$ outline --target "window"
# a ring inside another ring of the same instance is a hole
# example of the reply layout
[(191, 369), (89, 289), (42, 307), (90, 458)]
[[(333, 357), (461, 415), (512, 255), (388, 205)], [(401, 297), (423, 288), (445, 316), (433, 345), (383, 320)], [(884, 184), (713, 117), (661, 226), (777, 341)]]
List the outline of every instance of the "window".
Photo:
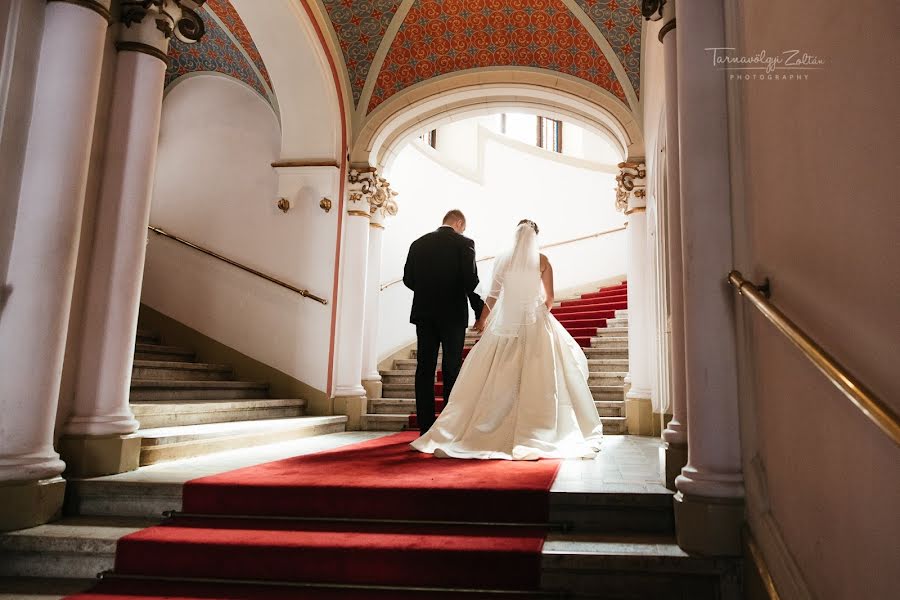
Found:
[(562, 151), (562, 121), (539, 116), (537, 119), (537, 145), (548, 150), (561, 153)]
[(433, 129), (426, 132), (419, 136), (419, 139), (423, 140), (427, 144), (433, 148), (436, 148), (436, 129)]

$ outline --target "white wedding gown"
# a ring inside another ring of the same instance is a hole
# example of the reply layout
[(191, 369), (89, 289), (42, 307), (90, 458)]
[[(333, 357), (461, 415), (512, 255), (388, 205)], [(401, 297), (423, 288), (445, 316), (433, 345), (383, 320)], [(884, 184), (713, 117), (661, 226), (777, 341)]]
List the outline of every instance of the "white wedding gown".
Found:
[[(429, 431), (411, 444), (416, 450), (444, 457), (483, 459), (532, 460), (540, 458), (592, 458), (600, 448), (602, 426), (588, 383), (587, 359), (578, 344), (543, 304), (539, 269), (516, 267), (516, 254), (524, 251), (530, 254), (528, 263), (538, 258), (535, 240), (522, 240), (517, 228), (517, 243), (512, 253), (498, 261), (490, 297), (498, 298), (481, 339), (470, 352), (462, 367), (447, 405)], [(504, 289), (512, 286), (512, 272), (524, 273), (526, 285), (515, 291)]]

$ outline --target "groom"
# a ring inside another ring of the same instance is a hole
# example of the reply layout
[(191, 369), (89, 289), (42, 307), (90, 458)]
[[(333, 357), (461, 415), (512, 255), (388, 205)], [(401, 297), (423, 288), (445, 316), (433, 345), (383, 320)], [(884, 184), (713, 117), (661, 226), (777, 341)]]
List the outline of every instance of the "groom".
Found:
[(451, 210), (444, 216), (442, 227), (421, 237), (411, 244), (404, 270), (403, 283), (414, 292), (410, 322), (416, 325), (417, 339), (417, 365), (415, 379), (416, 411), (420, 432), (424, 435), (435, 421), (435, 402), (434, 383), (439, 347), (443, 347), (442, 367), (444, 398), (448, 400), (460, 369), (468, 317), (467, 298), (478, 320), (484, 304), (479, 295), (474, 291), (479, 281), (476, 268), (474, 241), (462, 235), (466, 226), (465, 216), (458, 210)]

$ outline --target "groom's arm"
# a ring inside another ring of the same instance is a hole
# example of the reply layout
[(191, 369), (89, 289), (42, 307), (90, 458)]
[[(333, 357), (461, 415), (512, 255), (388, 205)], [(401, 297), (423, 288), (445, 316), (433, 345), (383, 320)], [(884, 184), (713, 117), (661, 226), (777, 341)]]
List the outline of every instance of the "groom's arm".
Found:
[(414, 266), (414, 249), (411, 245), (404, 269), (403, 282), (405, 286), (411, 290), (415, 291)]
[(474, 241), (467, 238), (465, 239), (463, 259), (466, 291), (470, 305), (475, 315), (476, 320), (480, 318), (484, 305), (484, 303), (479, 295), (474, 290), (478, 286), (479, 280), (477, 269)]

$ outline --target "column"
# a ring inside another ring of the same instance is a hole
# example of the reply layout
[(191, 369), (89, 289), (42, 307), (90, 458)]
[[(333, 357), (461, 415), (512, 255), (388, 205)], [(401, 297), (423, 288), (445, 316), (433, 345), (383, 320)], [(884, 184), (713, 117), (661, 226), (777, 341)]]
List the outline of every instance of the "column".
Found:
[(679, 30), (677, 41), (678, 109), (684, 311), (684, 350), (688, 427), (688, 462), (676, 480), (675, 510), (677, 541), (687, 551), (710, 555), (740, 555), (740, 531), (743, 520), (743, 488), (739, 424), (733, 295), (725, 279), (732, 266), (728, 126), (725, 72), (714, 68), (710, 48), (725, 47), (723, 0), (693, 0), (675, 5)]
[(382, 397), (382, 387), (381, 378), (378, 367), (377, 342), (383, 236), (387, 217), (396, 215), (398, 210), (397, 204), (393, 197), (397, 195), (384, 178), (378, 177), (378, 192), (373, 197), (370, 210), (371, 215), (367, 261), (367, 282), (362, 367), (362, 384), (366, 390), (368, 399), (378, 398)]
[(646, 168), (642, 157), (618, 164), (620, 172), (617, 176), (617, 207), (627, 215), (626, 245), (628, 260), (627, 267), (628, 293), (628, 339), (629, 371), (626, 382), (625, 409), (628, 433), (639, 435), (653, 435), (653, 419), (651, 377), (650, 326), (650, 278), (647, 247), (648, 243), (646, 208)]
[(362, 428), (362, 418), (366, 414), (367, 402), (366, 391), (361, 382), (366, 288), (371, 210), (371, 200), (376, 192), (377, 176), (374, 169), (366, 170), (351, 169), (348, 175), (348, 191), (347, 210), (341, 259), (335, 356), (335, 382), (333, 394), (334, 413), (348, 415), (347, 429), (357, 430)]
[(669, 293), (671, 343), (671, 381), (672, 417), (662, 434), (665, 444), (666, 486), (675, 491), (675, 479), (687, 462), (687, 415), (684, 349), (684, 277), (682, 263), (680, 183), (679, 173), (677, 71), (675, 0), (670, 0), (663, 8), (663, 25), (658, 36), (664, 47), (666, 121), (667, 197), (668, 205), (666, 226), (668, 245)]
[(196, 42), (203, 33), (202, 22), (192, 10), (182, 8), (176, 0), (165, 0), (157, 5), (123, 3), (116, 45), (118, 51), (103, 174), (97, 208), (83, 325), (84, 333), (81, 344), (72, 413), (64, 427), (58, 447), (67, 464), (67, 473), (79, 476), (96, 476), (134, 470), (139, 466), (140, 438), (133, 433), (140, 427), (129, 406), (129, 396), (149, 218), (151, 194), (157, 150), (169, 39), (175, 35), (187, 42)]
[(109, 12), (109, 0), (88, 0), (81, 2), (52, 1), (47, 4), (34, 95), (15, 224), (15, 236), (11, 246), (4, 299), (0, 306), (0, 416), (0, 531), (28, 527), (53, 519), (62, 506), (65, 483), (59, 476), (65, 466), (54, 449), (53, 437), (73, 287), (76, 259)]

